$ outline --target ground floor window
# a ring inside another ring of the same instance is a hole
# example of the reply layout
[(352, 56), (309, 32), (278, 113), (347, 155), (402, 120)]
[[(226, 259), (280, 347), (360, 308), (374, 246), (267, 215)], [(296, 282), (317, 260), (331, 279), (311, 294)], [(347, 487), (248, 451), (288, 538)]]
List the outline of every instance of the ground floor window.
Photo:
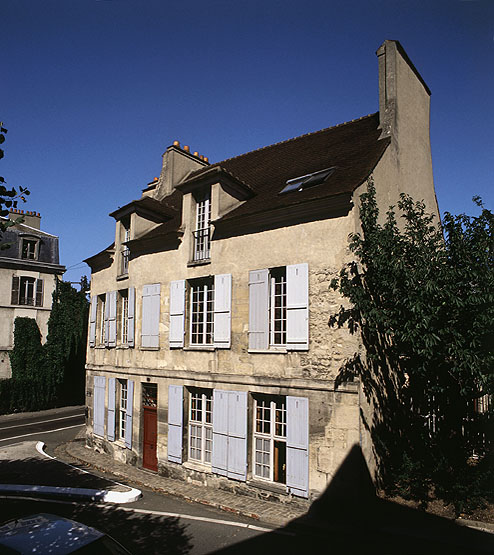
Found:
[(126, 422), (127, 418), (128, 396), (128, 387), (127, 380), (119, 379), (117, 383), (118, 383), (118, 401), (117, 399), (118, 407), (117, 413), (118, 415), (118, 438), (125, 441), (126, 435)]
[(213, 395), (212, 390), (198, 389), (190, 390), (189, 417), (189, 459), (198, 462), (207, 464), (211, 464), (212, 444), (213, 435), (212, 426), (212, 415)]
[(256, 478), (282, 483), (286, 483), (286, 397), (254, 396), (253, 447), (253, 473)]

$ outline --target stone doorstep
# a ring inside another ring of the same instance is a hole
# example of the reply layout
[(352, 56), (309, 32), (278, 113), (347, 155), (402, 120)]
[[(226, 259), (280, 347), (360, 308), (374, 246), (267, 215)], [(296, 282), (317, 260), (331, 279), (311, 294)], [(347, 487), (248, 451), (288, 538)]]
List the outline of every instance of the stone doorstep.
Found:
[(284, 526), (290, 521), (302, 515), (304, 511), (297, 507), (250, 498), (240, 497), (232, 493), (191, 484), (170, 478), (165, 478), (156, 474), (116, 461), (109, 455), (105, 453), (98, 453), (76, 442), (70, 442), (64, 445), (65, 451), (68, 456), (97, 469), (131, 481), (139, 486), (144, 486), (154, 491), (176, 496), (191, 502), (198, 503), (277, 526)]

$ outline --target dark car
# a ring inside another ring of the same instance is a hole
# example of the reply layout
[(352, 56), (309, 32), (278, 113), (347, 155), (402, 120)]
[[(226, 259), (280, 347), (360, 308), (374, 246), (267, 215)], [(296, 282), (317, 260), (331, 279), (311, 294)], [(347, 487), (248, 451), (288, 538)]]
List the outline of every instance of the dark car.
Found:
[(131, 555), (128, 551), (111, 537), (91, 527), (75, 521), (47, 513), (41, 513), (21, 518), (11, 520), (0, 526), (0, 553), (35, 554), (63, 554), (70, 553)]

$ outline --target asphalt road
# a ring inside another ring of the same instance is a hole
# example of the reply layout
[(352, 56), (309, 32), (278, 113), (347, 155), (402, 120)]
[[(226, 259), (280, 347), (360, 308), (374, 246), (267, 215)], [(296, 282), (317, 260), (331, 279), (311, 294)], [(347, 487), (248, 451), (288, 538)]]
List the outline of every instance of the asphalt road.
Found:
[[(256, 536), (263, 532), (255, 528), (263, 525), (252, 520), (148, 490), (140, 488), (144, 497), (133, 503), (120, 506), (108, 504), (102, 505), (74, 503), (62, 503), (52, 501), (2, 498), (0, 502), (0, 521), (39, 512), (49, 512), (72, 518), (93, 526), (115, 537), (133, 553), (176, 553), (198, 555), (206, 554)], [(57, 446), (73, 439), (84, 425), (84, 408), (76, 407), (56, 414), (0, 417), (0, 448), (26, 441), (44, 441), (47, 445), (46, 451), (52, 454)], [(41, 472), (40, 465), (33, 461), (32, 473)], [(91, 471), (97, 476), (111, 479), (112, 475)], [(129, 483), (130, 487), (140, 487)]]

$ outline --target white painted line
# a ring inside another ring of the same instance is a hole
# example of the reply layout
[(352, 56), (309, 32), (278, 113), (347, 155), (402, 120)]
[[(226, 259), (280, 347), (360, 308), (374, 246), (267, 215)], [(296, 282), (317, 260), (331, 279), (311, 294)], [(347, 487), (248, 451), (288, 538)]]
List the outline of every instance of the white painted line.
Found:
[[(144, 514), (150, 514), (158, 516), (162, 516), (192, 520), (201, 521), (235, 527), (239, 527), (262, 532), (276, 532), (283, 533), (282, 531), (270, 528), (265, 528), (258, 526), (239, 522), (222, 520), (177, 513), (165, 512), (140, 509), (136, 509), (125, 507), (119, 507), (119, 509), (128, 512), (134, 512)], [(79, 502), (75, 501), (60, 500), (52, 499), (49, 500), (42, 498), (17, 496), (13, 497), (12, 496), (0, 495), (0, 499), (10, 500), (15, 499), (30, 501), (46, 502), (71, 505), (79, 505)], [(95, 502), (94, 506), (100, 508), (105, 508), (105, 506)]]
[(13, 428), (24, 427), (29, 425), (40, 424), (61, 420), (63, 420), (77, 417), (84, 416), (84, 413), (79, 414), (65, 417), (64, 417), (52, 419), (33, 422), (22, 424), (11, 426), (1, 426), (0, 424), (0, 430), (4, 430)]
[[(127, 503), (134, 502), (142, 496), (142, 492), (138, 489), (127, 486), (112, 480), (108, 480), (120, 486), (128, 488), (128, 491), (122, 492), (107, 490), (98, 490), (102, 495), (102, 501), (110, 503)], [(52, 460), (57, 460), (56, 458), (51, 456), (44, 451), (45, 444), (39, 440), (36, 445), (36, 450), (42, 455)], [(91, 474), (90, 472), (61, 461), (60, 462), (73, 469), (86, 474)]]
[(79, 425), (75, 425), (61, 428), (57, 429), (40, 432), (34, 432), (29, 434), (25, 434), (17, 436), (12, 436), (7, 438), (1, 439), (0, 438), (0, 442), (19, 438), (32, 436), (34, 435), (38, 435), (55, 432), (74, 428), (84, 426), (84, 424), (77, 424)]

